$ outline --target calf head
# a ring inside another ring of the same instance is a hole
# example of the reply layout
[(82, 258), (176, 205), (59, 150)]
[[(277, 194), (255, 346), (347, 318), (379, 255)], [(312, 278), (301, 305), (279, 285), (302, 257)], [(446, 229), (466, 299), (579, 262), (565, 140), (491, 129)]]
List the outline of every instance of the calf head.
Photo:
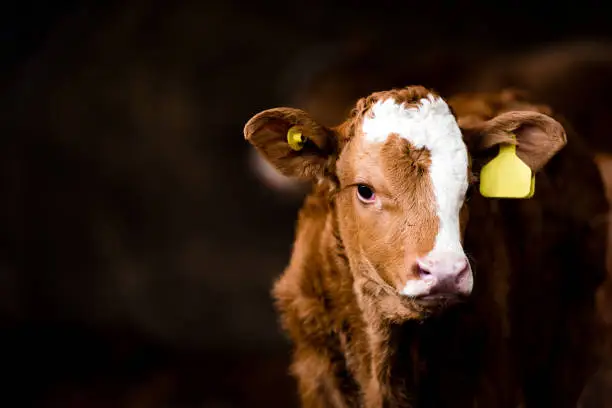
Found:
[[(470, 157), (483, 154), (499, 143), (517, 143), (517, 151), (534, 170), (538, 170), (565, 144), (565, 134), (561, 124), (539, 112), (507, 112), (489, 120), (470, 123), (467, 133), (463, 134), (454, 114), (445, 101), (434, 92), (420, 86), (375, 93), (359, 100), (346, 121), (333, 129), (322, 126), (304, 111), (288, 108), (266, 110), (254, 116), (245, 127), (245, 137), (265, 158), (283, 174), (292, 177), (310, 179), (329, 188), (330, 199), (336, 212), (339, 234), (353, 273), (357, 290), (379, 298), (393, 299), (408, 311), (415, 306), (448, 304), (448, 298), (460, 298), (470, 294), (473, 286), (473, 272), (462, 245), (463, 232), (468, 220), (467, 196), (476, 183), (470, 164)], [(287, 131), (297, 125), (307, 139), (302, 149), (294, 151), (287, 141)]]

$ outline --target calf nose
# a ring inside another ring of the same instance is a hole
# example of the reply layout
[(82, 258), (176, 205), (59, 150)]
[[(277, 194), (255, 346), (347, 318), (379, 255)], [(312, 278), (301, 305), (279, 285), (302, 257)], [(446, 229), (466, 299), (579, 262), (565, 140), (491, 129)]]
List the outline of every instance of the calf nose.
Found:
[(439, 254), (432, 254), (417, 260), (417, 262), (420, 278), (428, 283), (429, 290), (428, 295), (441, 294), (449, 294), (470, 295), (473, 284), (473, 279), (470, 265), (464, 254), (442, 253)]

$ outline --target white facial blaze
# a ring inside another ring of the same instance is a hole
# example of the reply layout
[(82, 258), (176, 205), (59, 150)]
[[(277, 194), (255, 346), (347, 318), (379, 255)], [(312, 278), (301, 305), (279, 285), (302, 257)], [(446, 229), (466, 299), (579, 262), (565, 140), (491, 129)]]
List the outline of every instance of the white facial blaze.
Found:
[(362, 128), (366, 141), (373, 143), (382, 143), (394, 132), (417, 148), (425, 148), (429, 150), (431, 159), (430, 174), (435, 196), (439, 228), (432, 253), (449, 252), (457, 254), (463, 254), (460, 236), (459, 214), (468, 185), (467, 173), (468, 159), (467, 149), (462, 138), (462, 134), (456, 121), (445, 101), (430, 94), (427, 98), (421, 99), (418, 108), (406, 108), (392, 99), (377, 102), (372, 108), (373, 117), (365, 117)]

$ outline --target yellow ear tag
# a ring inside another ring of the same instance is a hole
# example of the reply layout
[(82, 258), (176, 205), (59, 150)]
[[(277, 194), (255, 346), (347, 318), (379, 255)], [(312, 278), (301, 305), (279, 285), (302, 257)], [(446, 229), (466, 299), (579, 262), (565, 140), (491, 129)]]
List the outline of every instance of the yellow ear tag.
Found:
[(493, 198), (529, 198), (533, 196), (535, 189), (535, 179), (530, 168), (516, 155), (516, 145), (500, 145), (499, 154), (482, 168), (480, 176), (480, 192), (484, 197)]
[(287, 140), (289, 145), (293, 150), (298, 151), (302, 149), (306, 140), (306, 139), (302, 134), (301, 130), (297, 126), (293, 126), (288, 130), (287, 135)]

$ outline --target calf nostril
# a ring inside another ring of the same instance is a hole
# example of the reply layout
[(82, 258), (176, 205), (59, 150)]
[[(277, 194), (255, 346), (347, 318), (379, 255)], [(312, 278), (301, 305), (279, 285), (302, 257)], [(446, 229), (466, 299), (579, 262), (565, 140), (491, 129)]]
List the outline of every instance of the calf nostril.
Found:
[(427, 269), (421, 265), (417, 265), (417, 269), (420, 277), (423, 277), (431, 275), (431, 272)]
[(431, 267), (428, 263), (423, 261), (423, 260), (418, 259), (416, 263), (416, 266), (418, 273), (419, 276), (422, 277), (430, 276), (432, 274)]

